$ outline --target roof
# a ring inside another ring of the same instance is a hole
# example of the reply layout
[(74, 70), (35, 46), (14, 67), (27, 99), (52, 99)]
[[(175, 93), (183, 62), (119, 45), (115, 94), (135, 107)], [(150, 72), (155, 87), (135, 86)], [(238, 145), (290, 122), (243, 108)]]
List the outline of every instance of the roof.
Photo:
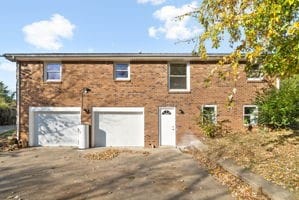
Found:
[(202, 59), (200, 56), (189, 53), (7, 53), (2, 56), (13, 62), (22, 61), (58, 61), (56, 60), (63, 61), (146, 61), (204, 61), (218, 61), (224, 56), (229, 54), (208, 54), (207, 59)]

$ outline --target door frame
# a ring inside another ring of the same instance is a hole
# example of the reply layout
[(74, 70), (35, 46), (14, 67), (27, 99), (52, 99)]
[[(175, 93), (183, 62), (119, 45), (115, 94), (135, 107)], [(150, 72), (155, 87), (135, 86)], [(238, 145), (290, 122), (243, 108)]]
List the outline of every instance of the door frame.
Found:
[(161, 110), (164, 109), (172, 109), (174, 112), (174, 139), (175, 143), (173, 145), (169, 145), (171, 146), (176, 146), (176, 107), (171, 107), (167, 106), (169, 107), (159, 107), (158, 115), (159, 117), (159, 146), (168, 146), (168, 145), (161, 145), (162, 140), (161, 139), (162, 133), (161, 126), (162, 128), (161, 120), (162, 122), (161, 117), (162, 119), (161, 114)]

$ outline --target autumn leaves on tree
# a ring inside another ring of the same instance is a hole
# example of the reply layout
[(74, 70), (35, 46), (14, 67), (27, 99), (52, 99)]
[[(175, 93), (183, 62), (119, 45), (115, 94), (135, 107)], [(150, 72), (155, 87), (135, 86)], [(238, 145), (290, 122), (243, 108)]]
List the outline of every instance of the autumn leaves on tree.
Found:
[(203, 0), (198, 10), (187, 14), (197, 17), (204, 30), (199, 36), (198, 41), (198, 54), (205, 58), (207, 53), (206, 47), (207, 41), (212, 41), (212, 48), (218, 48), (223, 40), (227, 40), (234, 49), (230, 55), (223, 58), (220, 64), (230, 64), (230, 71), (222, 76), (232, 76), (237, 79), (239, 67), (239, 62), (241, 58), (245, 58), (249, 65), (259, 63), (262, 71), (264, 75), (273, 78), (277, 77), (284, 78), (299, 73), (299, 0)]

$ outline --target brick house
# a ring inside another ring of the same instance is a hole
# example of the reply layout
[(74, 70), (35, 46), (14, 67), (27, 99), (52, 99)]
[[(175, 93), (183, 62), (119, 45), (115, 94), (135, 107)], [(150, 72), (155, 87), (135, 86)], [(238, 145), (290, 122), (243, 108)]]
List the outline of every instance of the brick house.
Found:
[[(210, 119), (214, 121), (228, 120), (231, 128), (235, 130), (244, 130), (245, 125), (257, 123), (255, 115), (257, 108), (252, 103), (258, 90), (265, 86), (264, 82), (258, 77), (248, 79), (245, 73), (240, 74), (240, 78), (237, 82), (229, 81), (224, 81), (214, 78), (210, 86), (206, 87), (204, 81), (209, 73), (217, 64), (223, 54), (209, 55), (206, 61), (190, 54), (176, 54), (168, 53), (154, 54), (142, 53), (138, 54), (116, 53), (97, 53), (93, 54), (75, 53), (51, 53), (47, 54), (4, 54), (7, 59), (17, 63), (17, 112), (18, 138), (31, 146), (78, 146), (78, 136), (77, 125), (84, 124), (90, 124), (90, 141), (92, 147), (105, 146), (138, 146), (151, 147), (183, 145), (194, 136), (201, 136), (202, 132), (197, 124), (201, 111), (208, 111)], [(228, 98), (234, 87), (238, 90), (234, 98), (235, 105), (231, 108), (227, 108)]]

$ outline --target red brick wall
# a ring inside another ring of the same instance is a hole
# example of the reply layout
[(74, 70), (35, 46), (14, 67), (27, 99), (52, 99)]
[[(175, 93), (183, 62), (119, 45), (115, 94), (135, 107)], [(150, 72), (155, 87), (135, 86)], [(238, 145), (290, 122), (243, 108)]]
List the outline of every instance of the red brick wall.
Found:
[[(20, 131), (21, 139), (25, 141), (28, 140), (28, 126), (29, 106), (74, 106), (81, 107), (81, 91), (83, 87), (91, 88), (91, 92), (84, 96), (84, 108), (91, 110), (92, 107), (145, 107), (145, 146), (153, 145), (158, 146), (159, 142), (159, 122), (158, 113), (159, 107), (171, 106), (176, 107), (176, 118), (177, 144), (180, 145), (183, 140), (184, 135), (190, 135), (200, 136), (201, 132), (196, 122), (202, 105), (205, 104), (217, 104), (218, 120), (228, 119), (232, 128), (236, 130), (243, 129), (243, 105), (247, 104), (251, 104), (254, 99), (256, 92), (262, 88), (265, 84), (259, 83), (247, 82), (245, 74), (241, 74), (240, 78), (236, 84), (231, 81), (222, 81), (216, 78), (212, 82), (211, 87), (205, 87), (204, 80), (216, 64), (210, 63), (191, 62), (190, 66), (191, 78), (191, 92), (185, 93), (169, 93), (168, 89), (167, 62), (130, 62), (131, 74), (131, 81), (115, 81), (113, 78), (113, 62), (81, 62), (62, 62), (62, 82), (56, 83), (46, 83), (43, 79), (43, 63), (39, 62), (21, 63), (20, 84)], [(236, 85), (237, 92), (234, 98), (235, 103), (232, 109), (228, 109), (227, 104), (227, 97)], [(82, 122), (91, 124), (91, 113), (87, 114), (83, 112)], [(184, 115), (179, 112), (180, 109), (184, 111)]]

